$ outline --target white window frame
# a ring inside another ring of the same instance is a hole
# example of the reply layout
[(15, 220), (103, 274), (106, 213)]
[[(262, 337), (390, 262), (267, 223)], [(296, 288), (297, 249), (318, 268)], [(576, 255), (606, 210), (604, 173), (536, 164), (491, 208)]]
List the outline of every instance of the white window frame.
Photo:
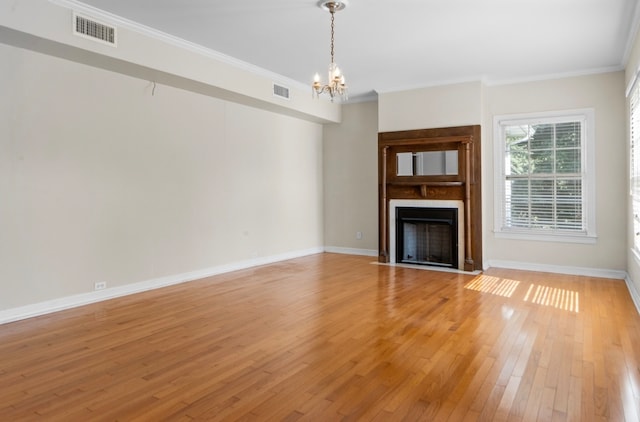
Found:
[[(594, 244), (597, 240), (595, 211), (596, 207), (595, 176), (595, 113), (593, 108), (557, 111), (494, 116), (494, 233), (496, 237), (512, 239)], [(505, 127), (520, 124), (526, 124), (559, 123), (569, 121), (582, 121), (583, 127), (581, 144), (582, 174), (582, 213), (586, 231), (577, 232), (505, 227), (505, 167), (506, 163)]]
[(635, 180), (640, 172), (640, 165), (638, 158), (640, 151), (640, 116), (634, 115), (634, 111), (640, 114), (640, 85), (635, 79), (626, 94), (629, 102), (629, 136), (630, 140), (629, 147), (629, 187), (630, 205), (632, 214), (632, 218), (629, 231), (630, 238), (632, 239), (632, 251), (636, 261), (640, 266), (640, 237), (636, 234), (639, 220), (637, 203), (640, 202), (640, 194), (636, 194)]

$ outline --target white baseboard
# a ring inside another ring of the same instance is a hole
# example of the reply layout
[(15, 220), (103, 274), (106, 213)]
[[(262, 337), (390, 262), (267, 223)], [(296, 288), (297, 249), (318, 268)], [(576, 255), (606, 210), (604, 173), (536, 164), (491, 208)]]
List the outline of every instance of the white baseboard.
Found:
[(619, 279), (625, 279), (628, 274), (624, 271), (583, 267), (563, 266), (521, 262), (514, 261), (494, 260), (490, 260), (484, 263), (484, 269), (492, 267), (506, 268), (511, 269), (534, 271), (574, 275), (579, 275), (595, 277)]
[[(378, 255), (378, 250), (335, 247), (329, 246), (289, 252), (281, 254), (247, 260), (190, 272), (153, 279), (127, 285), (55, 299), (38, 303), (0, 311), (0, 324), (16, 321), (119, 297), (209, 277), (216, 275), (314, 254), (325, 252), (355, 255), (370, 256), (374, 257)], [(490, 260), (485, 263), (484, 268), (495, 267), (535, 271), (620, 279), (624, 279), (633, 301), (640, 314), (640, 295), (634, 283), (624, 271), (545, 265), (512, 261)]]
[(378, 255), (378, 250), (350, 248), (330, 246), (325, 246), (324, 249), (325, 252), (334, 253), (354, 255), (368, 256), (377, 257)]
[(626, 284), (632, 299), (639, 314), (640, 314), (640, 293), (637, 289), (635, 283), (632, 281), (628, 275), (625, 278), (625, 282)]
[(631, 296), (637, 311), (640, 315), (640, 294), (637, 289), (634, 282), (630, 278), (626, 271), (599, 269), (580, 267), (559, 266), (527, 263), (511, 261), (491, 260), (485, 263), (484, 268), (487, 269), (491, 267), (495, 267), (513, 269), (556, 273), (574, 275), (582, 275), (586, 276), (619, 279), (623, 279)]
[(247, 260), (190, 272), (163, 277), (98, 291), (89, 292), (0, 311), (0, 324), (16, 321), (89, 304), (114, 298), (146, 291), (200, 279), (220, 274), (277, 262), (324, 252), (322, 247), (304, 250), (294, 251), (281, 254)]

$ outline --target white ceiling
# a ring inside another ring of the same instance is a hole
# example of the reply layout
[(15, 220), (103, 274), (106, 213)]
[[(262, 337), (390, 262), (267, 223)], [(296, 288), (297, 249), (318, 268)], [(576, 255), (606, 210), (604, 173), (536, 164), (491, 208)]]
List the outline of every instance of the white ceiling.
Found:
[[(347, 9), (336, 14), (335, 54), (337, 62), (346, 76), (352, 99), (383, 92), (448, 83), (481, 79), (490, 84), (621, 69), (625, 63), (629, 40), (635, 31), (638, 0), (349, 0)], [(324, 78), (329, 60), (330, 14), (318, 7), (316, 0), (83, 0), (85, 4), (200, 45), (305, 84), (310, 84), (314, 73), (319, 72)]]

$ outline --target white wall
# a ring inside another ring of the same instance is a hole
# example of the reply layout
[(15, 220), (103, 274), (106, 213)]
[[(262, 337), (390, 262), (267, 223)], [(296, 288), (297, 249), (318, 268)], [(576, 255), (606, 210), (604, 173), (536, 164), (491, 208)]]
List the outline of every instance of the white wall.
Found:
[(0, 310), (22, 306), (91, 291), (96, 281), (106, 281), (110, 288), (245, 260), (319, 248), (323, 246), (322, 197), (322, 125), (158, 84), (153, 95), (151, 82), (0, 44), (0, 199)]
[[(377, 101), (343, 105), (343, 123), (325, 125), (323, 145), (324, 189), (324, 221), (325, 245), (327, 250), (377, 256), (378, 250), (378, 196), (377, 119), (378, 112)], [(362, 233), (361, 240), (356, 237), (357, 231)]]

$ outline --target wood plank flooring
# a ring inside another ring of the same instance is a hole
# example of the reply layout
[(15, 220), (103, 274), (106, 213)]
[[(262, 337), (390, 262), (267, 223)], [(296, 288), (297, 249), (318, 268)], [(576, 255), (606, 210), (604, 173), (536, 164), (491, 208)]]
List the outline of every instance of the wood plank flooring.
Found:
[(478, 276), (375, 265), (372, 257), (320, 254), (178, 285), (0, 326), (0, 421), (185, 421), (192, 420), (295, 421), (640, 421), (640, 319), (622, 280), (617, 280), (495, 269)]

